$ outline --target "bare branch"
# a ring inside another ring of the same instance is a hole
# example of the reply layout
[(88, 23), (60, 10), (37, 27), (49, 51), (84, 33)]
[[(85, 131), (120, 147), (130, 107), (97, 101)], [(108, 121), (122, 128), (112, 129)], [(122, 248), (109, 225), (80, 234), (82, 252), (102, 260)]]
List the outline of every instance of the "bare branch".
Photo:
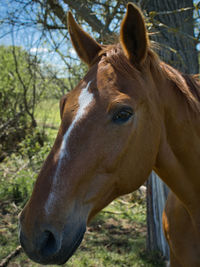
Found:
[(81, 17), (90, 25), (93, 30), (101, 34), (107, 35), (111, 35), (112, 34), (109, 29), (105, 27), (105, 26), (95, 15), (92, 11), (83, 4), (85, 3), (75, 0), (64, 0), (65, 3), (68, 4), (69, 7), (75, 10), (79, 15)]
[[(56, 0), (47, 0), (47, 4), (49, 5), (51, 9), (54, 13), (59, 19), (66, 28), (67, 30), (67, 15), (64, 11), (62, 6), (58, 3), (60, 2)], [(35, 0), (33, 1), (40, 2), (39, 0)]]
[(0, 264), (0, 267), (4, 267), (8, 266), (9, 263), (11, 259), (12, 259), (22, 252), (22, 248), (23, 247), (19, 246), (12, 252), (4, 259), (2, 261)]

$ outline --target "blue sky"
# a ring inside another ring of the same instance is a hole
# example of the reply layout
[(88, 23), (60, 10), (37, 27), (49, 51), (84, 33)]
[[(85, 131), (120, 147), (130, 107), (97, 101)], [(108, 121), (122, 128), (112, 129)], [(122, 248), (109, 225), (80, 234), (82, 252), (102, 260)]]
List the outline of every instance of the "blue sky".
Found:
[[(44, 40), (40, 40), (41, 33), (41, 29), (39, 25), (34, 25), (33, 27), (25, 28), (21, 27), (20, 30), (15, 29), (13, 34), (14, 38), (14, 44), (17, 46), (21, 46), (29, 51), (34, 54), (37, 53), (42, 60), (48, 64), (50, 64), (56, 68), (58, 67), (61, 70), (66, 67), (64, 63), (56, 52), (51, 52), (53, 51), (52, 47), (52, 41), (46, 42)], [(59, 37), (56, 32), (52, 32), (56, 43), (58, 43), (61, 41), (61, 45), (59, 48), (66, 57), (67, 59), (67, 54), (73, 55), (76, 59), (76, 56), (72, 48), (71, 48), (69, 40), (65, 39), (61, 40), (58, 39)], [(5, 32), (8, 32), (12, 29), (9, 27), (0, 28), (0, 41), (0, 45), (12, 45), (13, 43), (11, 34), (4, 35)], [(0, 2), (0, 18), (4, 17), (8, 9), (12, 7), (12, 0), (5, 0)], [(25, 17), (27, 23), (31, 17)], [(194, 0), (195, 4), (199, 2), (198, 0)]]

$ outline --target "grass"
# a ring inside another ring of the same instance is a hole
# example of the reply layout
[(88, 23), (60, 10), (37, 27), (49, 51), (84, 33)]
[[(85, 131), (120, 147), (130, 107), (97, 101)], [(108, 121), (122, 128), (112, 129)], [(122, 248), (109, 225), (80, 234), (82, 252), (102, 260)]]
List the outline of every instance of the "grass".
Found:
[[(71, 267), (83, 266), (92, 267), (119, 266), (136, 266), (140, 267), (145, 266), (164, 266), (161, 258), (157, 257), (152, 258), (145, 250), (146, 230), (146, 212), (144, 198), (138, 205), (138, 199), (135, 199), (136, 194), (135, 193), (122, 197), (114, 201), (95, 218), (89, 226), (82, 243), (72, 258), (65, 264), (62, 266)], [(1, 228), (0, 237), (1, 247), (0, 252), (1, 258), (3, 258), (17, 247), (18, 243), (17, 234), (17, 215), (21, 209), (13, 203), (4, 203), (1, 207)], [(42, 266), (29, 260), (25, 254), (22, 253), (11, 261), (9, 266), (26, 266), (37, 267)]]
[[(165, 266), (159, 254), (149, 254), (145, 251), (146, 235), (146, 211), (145, 198), (137, 192), (118, 199), (114, 201), (100, 213), (96, 217), (88, 228), (82, 243), (72, 258), (62, 266), (71, 267), (86, 267), (129, 266), (142, 267)], [(37, 140), (38, 132), (34, 133), (23, 141), (19, 153), (14, 154), (0, 164), (0, 262), (19, 246), (18, 237), (18, 214), (29, 197), (35, 180), (43, 161), (51, 148), (53, 141), (57, 133), (58, 126), (60, 122), (58, 104), (58, 102), (52, 101), (48, 101), (41, 103), (36, 112), (38, 124), (41, 130), (43, 126), (48, 137), (43, 148), (38, 144)], [(30, 267), (37, 267), (42, 266), (29, 260), (25, 254), (22, 252), (10, 261), (8, 266), (13, 267), (21, 266)]]

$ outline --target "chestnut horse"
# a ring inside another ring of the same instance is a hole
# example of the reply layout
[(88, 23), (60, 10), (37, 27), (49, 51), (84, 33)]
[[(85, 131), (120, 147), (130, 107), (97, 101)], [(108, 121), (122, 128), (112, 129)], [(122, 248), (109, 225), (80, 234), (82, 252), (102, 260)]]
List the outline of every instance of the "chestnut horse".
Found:
[(54, 145), (45, 162), (36, 181), (32, 195), (22, 212), (20, 218), (20, 239), (22, 246), (27, 254), (32, 260), (44, 264), (62, 264), (70, 258), (82, 240), (88, 222), (98, 212), (118, 196), (134, 191), (146, 181), (153, 169), (171, 189), (163, 217), (164, 231), (170, 247), (170, 255), (171, 267), (185, 266), (189, 267), (200, 266), (200, 99), (199, 82), (197, 78), (182, 74), (165, 63), (161, 62), (153, 50), (149, 40), (143, 17), (140, 10), (132, 4), (128, 4), (126, 14), (122, 22), (120, 32), (120, 43), (113, 45), (101, 45), (84, 32), (69, 13), (68, 18), (69, 31), (73, 45), (79, 56), (89, 67), (89, 71), (76, 87), (61, 99), (60, 104), (61, 124)]

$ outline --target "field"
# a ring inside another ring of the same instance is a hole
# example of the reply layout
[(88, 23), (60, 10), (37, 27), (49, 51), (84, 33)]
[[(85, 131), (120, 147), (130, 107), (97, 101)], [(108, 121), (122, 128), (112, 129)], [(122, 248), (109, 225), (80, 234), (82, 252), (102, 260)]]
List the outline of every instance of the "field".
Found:
[[(63, 266), (74, 267), (93, 267), (122, 266), (126, 267), (131, 266), (139, 267), (146, 266), (150, 267), (157, 266), (165, 266), (158, 252), (148, 254), (145, 249), (146, 237), (146, 217), (145, 196), (138, 192), (126, 195), (114, 201), (100, 213), (96, 217), (88, 227), (83, 241), (73, 257)], [(3, 261), (19, 246), (18, 237), (18, 214), (30, 196), (35, 179), (43, 161), (51, 147), (56, 134), (60, 119), (59, 114), (58, 103), (53, 101), (49, 101), (41, 104), (38, 108), (36, 113), (38, 126), (40, 127), (40, 132), (44, 131), (46, 138), (42, 147), (38, 138), (39, 130), (32, 133), (22, 142), (20, 150), (0, 163), (0, 266), (8, 266), (12, 267), (23, 266), (31, 267), (42, 266), (29, 260), (21, 249), (18, 254), (11, 258), (9, 262), (3, 264)]]

